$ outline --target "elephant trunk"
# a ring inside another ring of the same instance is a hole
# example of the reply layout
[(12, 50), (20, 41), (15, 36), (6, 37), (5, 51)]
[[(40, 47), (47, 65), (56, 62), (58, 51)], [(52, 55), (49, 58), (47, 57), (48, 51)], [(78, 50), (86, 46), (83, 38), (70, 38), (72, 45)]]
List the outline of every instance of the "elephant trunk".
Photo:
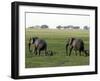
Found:
[(30, 49), (31, 47), (31, 43), (28, 44), (29, 47), (29, 52), (33, 51)]
[(66, 44), (66, 55), (68, 55), (68, 45), (70, 44)]

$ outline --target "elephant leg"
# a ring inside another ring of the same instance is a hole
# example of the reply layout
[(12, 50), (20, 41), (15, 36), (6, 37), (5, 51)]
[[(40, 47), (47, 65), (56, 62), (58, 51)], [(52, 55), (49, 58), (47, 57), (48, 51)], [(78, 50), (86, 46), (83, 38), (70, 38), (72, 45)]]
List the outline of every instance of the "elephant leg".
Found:
[(70, 56), (73, 48), (71, 45), (69, 55)]
[(41, 50), (39, 50), (39, 57), (41, 53)]
[(81, 50), (79, 50), (79, 53), (81, 57)]
[(36, 51), (36, 49), (35, 47), (33, 52), (34, 52), (35, 55)]
[(77, 57), (77, 50), (75, 50), (75, 54)]
[(35, 46), (34, 52), (36, 56), (37, 54), (37, 48)]

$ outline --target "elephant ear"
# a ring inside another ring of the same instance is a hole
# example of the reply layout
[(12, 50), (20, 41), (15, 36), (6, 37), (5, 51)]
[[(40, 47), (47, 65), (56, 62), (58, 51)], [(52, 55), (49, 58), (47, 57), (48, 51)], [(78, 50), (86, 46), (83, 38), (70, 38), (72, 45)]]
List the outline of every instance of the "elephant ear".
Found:
[(37, 37), (33, 37), (32, 40), (33, 45), (36, 40), (37, 39), (39, 38)]
[(34, 36), (32, 39), (32, 44), (34, 44), (35, 40)]
[(74, 39), (75, 41), (75, 38), (70, 38), (69, 44), (71, 45), (73, 42)]
[(38, 37), (34, 37), (35, 40), (39, 38)]

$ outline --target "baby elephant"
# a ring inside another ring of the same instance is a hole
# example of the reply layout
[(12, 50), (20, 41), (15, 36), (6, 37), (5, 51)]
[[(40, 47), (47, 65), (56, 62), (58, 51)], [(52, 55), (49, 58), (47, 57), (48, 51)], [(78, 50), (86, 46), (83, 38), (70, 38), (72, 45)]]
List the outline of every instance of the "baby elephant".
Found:
[(30, 38), (29, 43), (29, 51), (31, 52), (30, 48), (31, 44), (34, 44), (34, 48), (35, 46), (34, 51), (35, 55), (37, 55), (38, 51), (40, 56), (41, 52), (41, 51), (45, 51), (45, 55), (46, 55), (47, 49), (47, 45), (46, 41), (37, 37), (32, 37), (34, 38)]
[(48, 57), (49, 56), (53, 56), (53, 51), (49, 50), (47, 52)]
[(84, 49), (85, 55), (85, 56), (89, 56), (89, 49)]
[(68, 46), (69, 48), (69, 56), (70, 56), (73, 49), (75, 50), (75, 54), (77, 55), (77, 51), (79, 51), (81, 57), (81, 52), (84, 52), (87, 56), (87, 52), (88, 51), (84, 50), (84, 44), (83, 40), (75, 38), (69, 38), (67, 43), (66, 46), (66, 53), (68, 56)]

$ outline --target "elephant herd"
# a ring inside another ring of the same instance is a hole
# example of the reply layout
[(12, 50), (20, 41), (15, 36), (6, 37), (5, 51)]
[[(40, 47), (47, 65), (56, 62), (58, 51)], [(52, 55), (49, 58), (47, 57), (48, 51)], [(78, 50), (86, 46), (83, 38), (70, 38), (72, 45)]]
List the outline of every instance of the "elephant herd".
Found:
[[(66, 55), (69, 56), (71, 55), (73, 49), (77, 57), (77, 51), (78, 51), (80, 55), (80, 57), (82, 52), (86, 55), (84, 56), (89, 56), (89, 50), (87, 49), (85, 49), (83, 40), (81, 39), (75, 38), (71, 37), (73, 38), (69, 38), (66, 43), (65, 45)], [(39, 54), (40, 55), (42, 50), (43, 52), (44, 50), (46, 57), (48, 55), (52, 56), (53, 55), (53, 51), (49, 50), (47, 50), (47, 46), (48, 46), (46, 41), (37, 37), (33, 37), (29, 39), (29, 43), (28, 44), (30, 53), (31, 51), (32, 53), (31, 46), (33, 43), (34, 45), (34, 53), (35, 55)]]

